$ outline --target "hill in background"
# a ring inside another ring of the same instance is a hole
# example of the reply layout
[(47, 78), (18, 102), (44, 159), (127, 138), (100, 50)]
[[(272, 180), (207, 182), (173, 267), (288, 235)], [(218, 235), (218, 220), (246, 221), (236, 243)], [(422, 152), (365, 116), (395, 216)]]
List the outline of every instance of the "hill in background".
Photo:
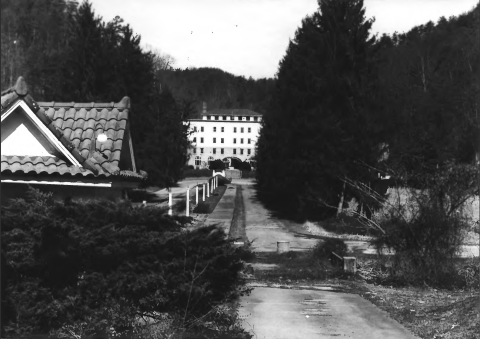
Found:
[(186, 68), (188, 69), (165, 70), (161, 70), (156, 73), (162, 87), (167, 86), (172, 92), (175, 98), (192, 102), (197, 112), (201, 112), (202, 108), (202, 103), (207, 102), (207, 110), (231, 108), (245, 108), (250, 109), (259, 113), (265, 113), (267, 109), (271, 95), (275, 85), (275, 80), (271, 78), (255, 80), (251, 78), (247, 79), (242, 76), (236, 76), (216, 68)]

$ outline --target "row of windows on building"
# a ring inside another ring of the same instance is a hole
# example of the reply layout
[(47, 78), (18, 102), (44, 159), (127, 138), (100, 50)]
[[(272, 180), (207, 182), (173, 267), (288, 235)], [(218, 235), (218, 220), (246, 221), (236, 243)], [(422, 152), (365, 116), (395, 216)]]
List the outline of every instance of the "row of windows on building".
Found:
[[(204, 132), (204, 126), (201, 126), (200, 128), (200, 132)], [(244, 133), (244, 127), (241, 127), (240, 129), (240, 133)], [(233, 127), (233, 132), (236, 133), (237, 133), (237, 127)], [(251, 133), (251, 129), (249, 126), (247, 129), (247, 133)], [(217, 132), (217, 127), (213, 127), (213, 132)], [(221, 127), (220, 130), (222, 132), (226, 131), (225, 130), (224, 127)], [(198, 127), (194, 126), (194, 132), (197, 132), (197, 128)]]
[[(200, 148), (199, 151), (200, 155), (204, 153), (204, 148)], [(213, 154), (217, 154), (217, 149), (213, 147), (212, 152)], [(239, 154), (242, 155), (244, 154), (244, 149), (239, 149)], [(225, 154), (224, 148), (220, 148), (220, 154)], [(247, 149), (247, 155), (251, 155), (251, 149)], [(237, 153), (237, 149), (233, 149), (233, 154), (236, 155)], [(195, 147), (193, 150), (194, 155), (195, 154), (197, 154), (197, 150)]]
[[(239, 138), (240, 144), (243, 144), (244, 142), (244, 138)], [(252, 143), (252, 139), (248, 138), (247, 141), (248, 144), (250, 144)], [(200, 143), (204, 143), (204, 139), (202, 136), (200, 139)], [(235, 144), (237, 143), (237, 139), (235, 138), (233, 138), (233, 143)], [(196, 143), (198, 138), (194, 137), (193, 140), (194, 143)], [(220, 143), (224, 143), (224, 138), (220, 138)], [(215, 143), (217, 142), (217, 138), (213, 138), (213, 143)]]
[[(252, 117), (238, 116), (238, 120), (243, 121), (252, 121), (257, 122), (259, 121), (259, 117)], [(227, 116), (207, 116), (206, 119), (209, 120), (227, 120)], [(230, 120), (234, 120), (235, 117), (231, 116), (230, 119)]]
[[(202, 158), (200, 156), (196, 156), (195, 159), (195, 165), (200, 167)], [(215, 158), (211, 156), (209, 157), (208, 158), (208, 163), (215, 161)], [(230, 161), (227, 159), (223, 159), (223, 161), (226, 165), (228, 168)], [(250, 160), (246, 160), (252, 165), (256, 164), (255, 163), (255, 161)]]

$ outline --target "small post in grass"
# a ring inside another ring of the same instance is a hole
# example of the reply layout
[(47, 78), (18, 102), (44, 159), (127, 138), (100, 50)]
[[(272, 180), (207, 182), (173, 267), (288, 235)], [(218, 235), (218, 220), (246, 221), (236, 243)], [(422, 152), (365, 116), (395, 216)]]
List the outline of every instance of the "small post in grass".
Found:
[(290, 245), (289, 241), (277, 241), (277, 252), (278, 254), (283, 253), (289, 252), (290, 250)]
[(205, 201), (205, 184), (203, 184), (202, 187), (202, 191), (203, 199), (202, 197), (203, 200), (201, 201)]
[(196, 190), (196, 205), (198, 205), (198, 185), (197, 183)]
[(209, 180), (207, 180), (207, 199), (210, 195), (210, 189), (209, 184), (210, 186)]
[(355, 274), (356, 272), (356, 257), (343, 257), (344, 265), (344, 271), (348, 273), (352, 273)]
[(169, 191), (168, 206), (168, 215), (172, 215), (172, 195), (171, 190), (169, 187)]
[(190, 191), (189, 186), (187, 186), (186, 197), (186, 215), (188, 218), (189, 214), (189, 189)]

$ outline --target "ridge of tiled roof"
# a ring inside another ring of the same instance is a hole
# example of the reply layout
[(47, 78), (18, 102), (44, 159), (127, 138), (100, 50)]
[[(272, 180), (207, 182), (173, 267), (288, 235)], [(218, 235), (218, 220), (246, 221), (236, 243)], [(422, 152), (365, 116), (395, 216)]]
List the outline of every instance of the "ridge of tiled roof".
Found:
[(28, 92), (28, 88), (25, 81), (23, 77), (20, 76), (17, 80), (14, 86), (13, 86), (6, 90), (1, 92), (1, 110), (2, 112), (9, 106), (18, 99), (27, 96)]
[(262, 116), (262, 114), (249, 109), (213, 109), (215, 110), (208, 111), (205, 113), (201, 112), (201, 116), (212, 115), (218, 115), (233, 116), (231, 115), (238, 116)]
[[(106, 174), (113, 175), (119, 175), (125, 171), (120, 171), (119, 164), (125, 130), (127, 126), (130, 100), (127, 96), (117, 103), (86, 103), (64, 102), (35, 102), (28, 93), (27, 86), (23, 77), (19, 77), (15, 86), (3, 92), (1, 98), (2, 112), (19, 99), (23, 99), (32, 111), (68, 150), (73, 156), (85, 169), (77, 167), (80, 172), (97, 176)], [(96, 142), (97, 136), (104, 132), (107, 136), (107, 140), (91, 151), (92, 138)], [(2, 155), (2, 173), (11, 165), (18, 168), (18, 162), (5, 161)], [(63, 174), (67, 172), (65, 166), (69, 168), (76, 167), (57, 162), (57, 172)], [(129, 177), (144, 178), (140, 174), (132, 175), (128, 174)], [(28, 160), (25, 165), (29, 171)]]

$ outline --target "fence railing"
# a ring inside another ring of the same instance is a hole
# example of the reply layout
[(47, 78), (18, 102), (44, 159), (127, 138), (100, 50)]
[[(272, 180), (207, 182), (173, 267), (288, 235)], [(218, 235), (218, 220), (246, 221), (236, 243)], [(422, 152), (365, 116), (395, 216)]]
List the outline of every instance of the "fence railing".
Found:
[[(190, 216), (190, 199), (193, 203), (193, 196), (195, 196), (195, 203), (197, 206), (200, 200), (199, 193), (200, 188), (201, 190), (201, 201), (205, 201), (214, 191), (218, 186), (219, 181), (218, 176), (222, 174), (218, 173), (208, 179), (202, 183), (198, 183), (195, 185), (185, 187), (185, 191), (175, 194), (176, 197), (185, 195), (186, 199), (186, 207), (185, 205), (186, 216)], [(168, 194), (168, 214), (171, 215), (173, 214), (172, 206), (173, 208), (173, 193), (170, 191)]]

